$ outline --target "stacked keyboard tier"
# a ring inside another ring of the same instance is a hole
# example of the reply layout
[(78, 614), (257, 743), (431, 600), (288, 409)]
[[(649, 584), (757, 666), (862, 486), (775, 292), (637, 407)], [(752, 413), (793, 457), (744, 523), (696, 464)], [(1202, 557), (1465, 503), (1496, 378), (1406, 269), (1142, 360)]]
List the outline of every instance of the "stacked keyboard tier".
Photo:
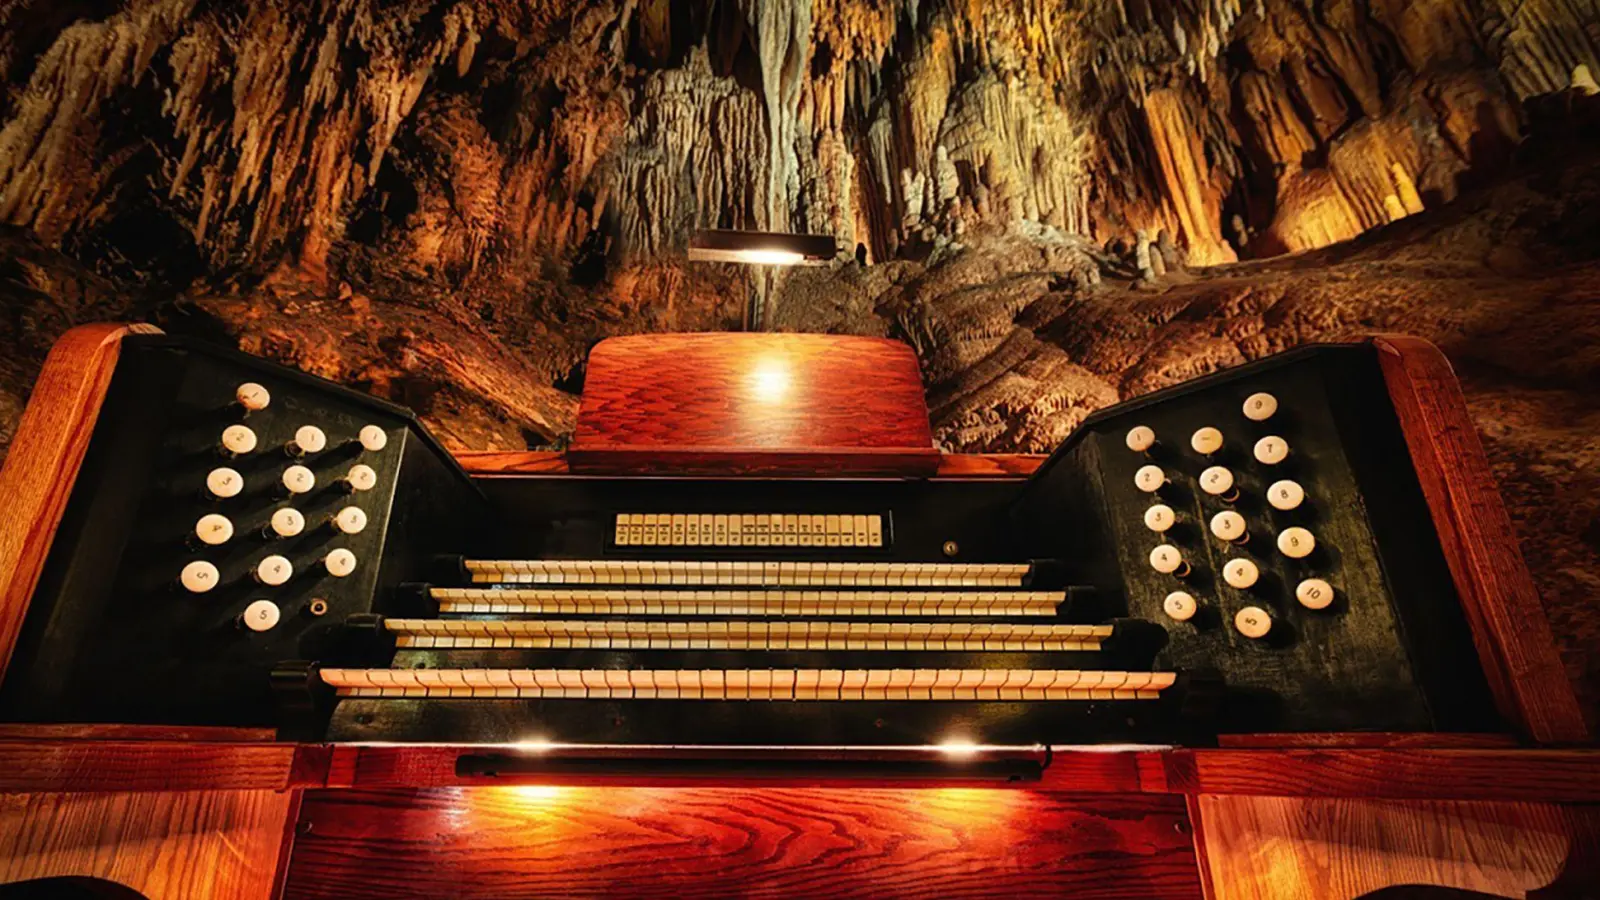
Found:
[(637, 560), (465, 560), (460, 585), (428, 588), (434, 615), (386, 618), (380, 628), (394, 647), (393, 663), (385, 668), (323, 668), (319, 677), (339, 698), (331, 729), (334, 739), (454, 739), (624, 744), (895, 745), (1088, 742), (1151, 732), (1147, 725), (1178, 678), (1129, 652), (1116, 625), (1066, 621), (1063, 590), (1034, 589), (1029, 564)]

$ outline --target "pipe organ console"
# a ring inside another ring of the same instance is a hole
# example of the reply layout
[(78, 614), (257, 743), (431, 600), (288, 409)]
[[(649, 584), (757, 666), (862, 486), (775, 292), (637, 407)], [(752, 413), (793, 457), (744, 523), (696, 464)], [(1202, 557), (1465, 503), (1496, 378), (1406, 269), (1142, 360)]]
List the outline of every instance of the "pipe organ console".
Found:
[(268, 729), (293, 746), (460, 746), (455, 775), (493, 775), (516, 766), (471, 749), (539, 745), (619, 769), (690, 754), (713, 762), (770, 750), (787, 766), (910, 759), (926, 748), (1016, 751), (1030, 766), (997, 768), (1001, 779), (1037, 779), (1052, 755), (1097, 745), (1209, 749), (1265, 742), (1375, 747), (1494, 734), (1546, 742), (1582, 740), (1583, 725), (1515, 551), (1496, 568), (1471, 554), (1505, 518), (1491, 490), (1461, 480), (1486, 470), (1474, 441), (1460, 433), (1453, 382), (1422, 379), (1438, 352), (1404, 338), (1301, 348), (1172, 387), (1093, 414), (1046, 460), (1003, 478), (933, 451), (915, 361), (904, 347), (870, 339), (747, 335), (615, 338), (595, 350), (574, 447), (554, 466), (462, 467), (407, 410), (324, 380), (198, 341), (139, 329), (103, 340), (92, 378), (45, 373), (79, 386), (76, 436), (36, 399), (8, 463), (9, 485), (45, 489), (16, 496), (22, 522), (3, 551), (0, 714), (14, 735), (61, 726)]

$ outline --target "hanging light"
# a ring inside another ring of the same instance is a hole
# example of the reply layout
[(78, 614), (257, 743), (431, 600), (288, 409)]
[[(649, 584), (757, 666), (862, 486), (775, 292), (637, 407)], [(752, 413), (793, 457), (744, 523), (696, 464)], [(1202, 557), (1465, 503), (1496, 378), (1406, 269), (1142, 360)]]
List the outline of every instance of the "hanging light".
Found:
[(688, 255), (690, 262), (728, 262), (755, 265), (819, 265), (831, 261), (839, 250), (834, 238), (828, 235), (793, 234), (727, 230), (697, 230), (691, 237)]

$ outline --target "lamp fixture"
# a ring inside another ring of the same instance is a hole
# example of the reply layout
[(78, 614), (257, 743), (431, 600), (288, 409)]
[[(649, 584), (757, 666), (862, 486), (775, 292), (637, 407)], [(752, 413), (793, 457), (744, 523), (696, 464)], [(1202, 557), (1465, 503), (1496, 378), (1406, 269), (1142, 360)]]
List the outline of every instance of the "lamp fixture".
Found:
[(829, 235), (795, 234), (729, 230), (697, 230), (692, 234), (688, 251), (688, 260), (696, 262), (726, 262), (757, 265), (820, 265), (832, 260), (839, 251), (835, 239)]

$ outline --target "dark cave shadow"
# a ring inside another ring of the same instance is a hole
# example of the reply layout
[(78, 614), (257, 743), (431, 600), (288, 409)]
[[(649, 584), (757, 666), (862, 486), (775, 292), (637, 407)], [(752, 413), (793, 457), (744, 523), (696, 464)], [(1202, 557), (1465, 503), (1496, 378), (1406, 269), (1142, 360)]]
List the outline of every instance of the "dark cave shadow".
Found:
[(62, 876), (37, 879), (0, 886), (0, 900), (148, 900), (147, 896), (124, 885), (104, 879), (84, 876)]

